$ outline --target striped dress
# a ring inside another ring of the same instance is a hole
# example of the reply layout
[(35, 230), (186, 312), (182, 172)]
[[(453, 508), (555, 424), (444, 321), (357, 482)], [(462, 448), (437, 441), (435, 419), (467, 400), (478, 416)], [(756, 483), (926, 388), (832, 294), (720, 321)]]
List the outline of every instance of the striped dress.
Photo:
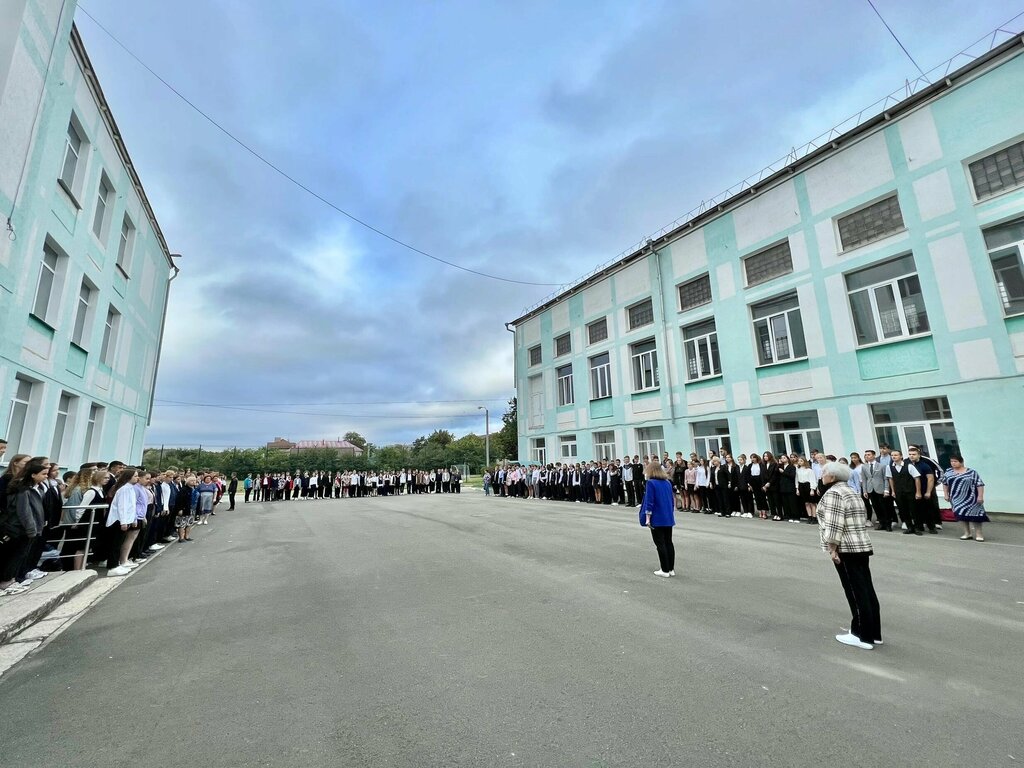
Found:
[(943, 476), (942, 481), (948, 488), (949, 500), (957, 519), (962, 521), (982, 523), (989, 521), (982, 504), (978, 504), (978, 488), (983, 487), (984, 483), (976, 471), (970, 468), (959, 474), (952, 469), (947, 469)]

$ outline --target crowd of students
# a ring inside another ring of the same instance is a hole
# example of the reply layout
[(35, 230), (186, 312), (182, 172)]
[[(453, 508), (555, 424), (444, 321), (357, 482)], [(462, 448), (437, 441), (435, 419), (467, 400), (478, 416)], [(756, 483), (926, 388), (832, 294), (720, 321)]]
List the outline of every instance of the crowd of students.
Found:
[(118, 461), (83, 464), (76, 472), (60, 473), (58, 465), (41, 456), (15, 455), (0, 478), (0, 595), (17, 595), (52, 571), (78, 569), (87, 566), (106, 569), (107, 576), (124, 576), (170, 542), (191, 543), (193, 527), (207, 524), (229, 483), (215, 473), (180, 472), (174, 469), (153, 472)]
[[(678, 451), (674, 459), (666, 452), (662, 455), (576, 462), (498, 466), (484, 473), (484, 493), (509, 498), (558, 500), (579, 503), (638, 506), (644, 497), (646, 465), (651, 461), (658, 462), (670, 480), (677, 509), (729, 518), (740, 517), (777, 521), (816, 523), (816, 506), (824, 491), (822, 476), (824, 466), (831, 461), (846, 465), (852, 470), (848, 485), (863, 498), (868, 517), (876, 530), (891, 532), (898, 523), (906, 534), (936, 533), (943, 528), (939, 502), (940, 488), (957, 483), (962, 474), (962, 464), (945, 471), (915, 445), (909, 447), (907, 456), (883, 443), (878, 450), (870, 449), (841, 458), (813, 449), (807, 457), (795, 453), (775, 455), (769, 451), (734, 456), (726, 451), (706, 457), (691, 453), (687, 459)], [(965, 537), (983, 541), (981, 524), (988, 520), (982, 514), (965, 529)]]
[(398, 470), (342, 471), (334, 472), (322, 471), (308, 472), (249, 474), (242, 482), (245, 502), (275, 501), (305, 499), (344, 498), (434, 493), (461, 493), (462, 473), (456, 468), (425, 471), (405, 468)]

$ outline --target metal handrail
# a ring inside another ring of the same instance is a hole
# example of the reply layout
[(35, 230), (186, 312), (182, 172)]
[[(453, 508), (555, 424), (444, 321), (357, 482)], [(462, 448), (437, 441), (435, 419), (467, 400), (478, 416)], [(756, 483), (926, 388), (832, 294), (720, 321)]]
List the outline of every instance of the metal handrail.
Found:
[[(85, 511), (81, 518), (75, 522), (60, 523), (52, 529), (71, 528), (82, 524), (82, 519), (88, 514), (88, 520), (85, 538), (69, 538), (62, 536), (58, 546), (58, 552), (65, 543), (85, 542), (84, 554), (82, 553), (82, 565), (80, 569), (84, 569), (89, 559), (94, 529), (96, 521), (96, 510), (108, 510), (107, 504), (97, 504), (93, 505), (63, 505), (61, 510), (76, 509), (81, 509)], [(71, 558), (79, 556), (78, 552), (65, 555), (58, 554), (56, 558), (47, 558), (52, 559)]]

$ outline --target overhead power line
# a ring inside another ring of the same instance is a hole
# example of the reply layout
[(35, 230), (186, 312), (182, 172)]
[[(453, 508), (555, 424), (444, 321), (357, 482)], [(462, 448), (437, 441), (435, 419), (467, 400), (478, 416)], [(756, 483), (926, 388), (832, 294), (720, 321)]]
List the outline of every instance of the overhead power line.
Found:
[(925, 73), (904, 45), (891, 27), (879, 11), (872, 0), (867, 0), (868, 3), (904, 53), (923, 77), (925, 76)]
[(80, 3), (77, 7), (108, 37), (119, 47), (184, 103), (232, 141), (262, 163), (295, 186), (355, 223), (407, 250), (458, 270), (485, 278), (510, 283), (530, 286), (557, 287), (563, 283), (534, 282), (496, 275), (460, 265), (427, 252), (384, 231), (338, 206), (287, 172), (239, 138), (189, 99), (124, 44)]
[(202, 403), (161, 399), (155, 399), (155, 404), (168, 407), (181, 406), (213, 407), (222, 405), (256, 407), (282, 407), (329, 406), (370, 405), (415, 405), (507, 402), (510, 398), (484, 398), (453, 400), (384, 401), (315, 402), (285, 403)]

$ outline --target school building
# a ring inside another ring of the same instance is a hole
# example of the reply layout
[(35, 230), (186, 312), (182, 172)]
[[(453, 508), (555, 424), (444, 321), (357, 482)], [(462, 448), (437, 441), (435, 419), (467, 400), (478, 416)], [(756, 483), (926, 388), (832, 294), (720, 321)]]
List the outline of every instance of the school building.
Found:
[(664, 234), (508, 324), (514, 330), (520, 460), (548, 462), (679, 451), (804, 452), (816, 447), (838, 455), (878, 446), (918, 444), (945, 467), (952, 452), (961, 452), (987, 483), (986, 504), (993, 511), (1024, 512), (1015, 474), (1016, 436), (1024, 433), (1024, 98), (1024, 38), (1017, 36)]

